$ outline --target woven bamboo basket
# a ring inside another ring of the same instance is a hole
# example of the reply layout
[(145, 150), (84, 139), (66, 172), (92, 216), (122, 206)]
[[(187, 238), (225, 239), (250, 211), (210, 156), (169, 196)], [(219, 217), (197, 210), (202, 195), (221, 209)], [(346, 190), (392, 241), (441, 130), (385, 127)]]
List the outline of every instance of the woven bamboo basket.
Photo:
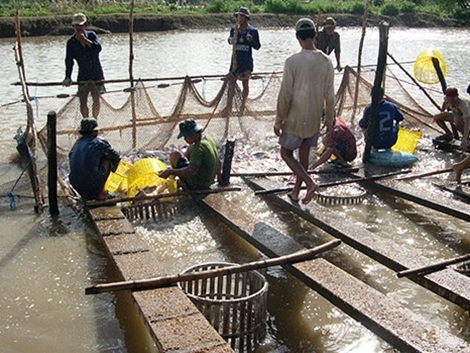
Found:
[[(265, 336), (265, 325), (266, 317), (268, 284), (264, 276), (255, 270), (247, 272), (225, 275), (211, 278), (181, 282), (178, 285), (188, 296), (222, 337), (227, 341), (236, 352), (253, 352), (255, 348)], [(221, 268), (235, 265), (230, 263), (205, 263), (188, 268), (184, 272), (195, 272)]]

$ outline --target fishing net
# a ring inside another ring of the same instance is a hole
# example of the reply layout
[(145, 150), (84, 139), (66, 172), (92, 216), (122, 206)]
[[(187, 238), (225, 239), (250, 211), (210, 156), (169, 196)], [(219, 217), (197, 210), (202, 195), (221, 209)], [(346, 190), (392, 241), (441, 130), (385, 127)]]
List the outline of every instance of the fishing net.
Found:
[[(283, 73), (254, 74), (249, 83), (250, 91), (248, 98), (244, 102), (241, 82), (236, 80), (231, 76), (186, 77), (164, 82), (158, 81), (137, 81), (134, 86), (109, 91), (100, 96), (101, 107), (98, 119), (101, 135), (130, 162), (146, 156), (156, 157), (167, 163), (168, 150), (184, 147), (184, 140), (176, 138), (179, 131), (178, 124), (185, 119), (191, 117), (204, 127), (207, 134), (214, 138), (222, 156), (225, 140), (232, 139), (236, 141), (233, 165), (238, 170), (280, 169), (284, 164), (279, 160), (277, 139), (273, 131), (277, 98)], [(341, 117), (352, 129), (358, 141), (362, 141), (362, 135), (357, 123), (362, 116), (363, 110), (371, 101), (370, 93), (375, 74), (373, 70), (358, 73), (350, 67), (345, 67), (336, 96), (336, 106), (337, 116)], [(401, 81), (388, 70), (385, 79), (386, 98), (395, 103), (405, 116), (404, 126), (412, 130), (419, 130), (426, 134), (433, 130), (431, 114), (417, 103), (403, 86)], [(68, 172), (68, 152), (79, 136), (77, 130), (81, 119), (79, 97), (73, 96), (57, 112), (57, 141), (59, 172), (66, 180)], [(45, 149), (47, 138), (47, 129), (45, 125), (38, 133), (41, 145)], [(3, 185), (1, 192), (5, 193), (13, 184)], [(45, 168), (41, 168), (41, 178), (46, 181)], [(22, 176), (22, 181), (17, 184), (29, 183), (28, 178)], [(90, 94), (88, 105), (92, 112), (92, 99)], [(90, 82), (90, 89), (97, 89)]]

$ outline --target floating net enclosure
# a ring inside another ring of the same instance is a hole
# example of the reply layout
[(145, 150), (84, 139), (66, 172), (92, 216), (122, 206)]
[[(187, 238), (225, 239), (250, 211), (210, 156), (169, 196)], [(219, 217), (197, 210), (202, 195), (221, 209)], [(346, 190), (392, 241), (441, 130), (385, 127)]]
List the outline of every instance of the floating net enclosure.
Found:
[[(268, 284), (263, 275), (256, 271), (245, 272), (225, 275), (209, 278), (180, 282), (179, 286), (218, 332), (231, 346), (236, 352), (252, 352), (257, 345), (265, 337), (265, 323), (266, 319)], [(236, 265), (229, 263), (205, 263), (188, 268), (183, 273), (197, 272), (221, 268)]]

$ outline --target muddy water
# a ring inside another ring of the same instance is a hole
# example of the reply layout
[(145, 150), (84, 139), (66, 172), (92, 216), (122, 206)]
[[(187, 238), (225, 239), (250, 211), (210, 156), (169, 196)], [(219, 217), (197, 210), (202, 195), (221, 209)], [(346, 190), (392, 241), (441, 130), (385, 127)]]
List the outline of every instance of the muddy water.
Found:
[[(2, 289), (0, 296), (0, 332), (2, 352), (149, 352), (154, 350), (126, 296), (109, 294), (92, 297), (84, 296), (84, 289), (88, 284), (106, 281), (116, 278), (97, 239), (83, 218), (64, 206), (57, 221), (47, 215), (35, 216), (30, 200), (22, 200), (13, 211), (5, 197), (0, 205), (0, 277)], [(267, 339), (259, 352), (385, 352), (392, 347), (277, 267), (265, 272), (271, 284)], [(369, 194), (364, 203), (354, 206), (329, 206), (336, 212), (407, 247), (417, 248), (431, 258), (446, 258), (469, 250), (468, 224), (423, 209)], [(174, 273), (199, 262), (218, 261), (242, 262), (258, 259), (260, 255), (198, 208), (185, 210), (183, 217), (187, 222), (176, 221), (161, 225), (137, 226), (150, 246), (161, 255), (168, 268), (168, 273)], [(226, 42), (227, 32), (136, 33), (134, 76), (145, 78), (226, 73), (230, 56), (230, 47)], [(468, 315), (458, 308), (406, 280), (397, 281), (393, 272), (349, 248), (330, 254), (330, 260), (442, 328), (470, 341)], [(431, 47), (441, 49), (448, 66), (447, 82), (464, 92), (468, 83), (464, 50), (470, 42), (468, 30), (396, 29), (390, 29), (389, 52), (400, 62), (413, 61), (422, 49)], [(15, 180), (21, 171), (13, 165), (5, 165), (8, 156), (15, 153), (15, 143), (12, 138), (18, 127), (25, 125), (25, 110), (22, 104), (8, 104), (22, 99), (20, 87), (10, 85), (18, 78), (11, 40), (1, 40), (0, 45), (0, 59), (5, 73), (0, 86), (0, 110), (3, 123), (0, 138), (0, 176), (3, 181)], [(65, 37), (24, 38), (23, 51), (28, 81), (59, 82), (63, 79)], [(244, 205), (259, 218), (269, 219), (282, 231), (308, 246), (330, 240), (329, 236), (303, 221), (251, 197), (251, 191), (245, 190), (232, 196), (234, 201)], [(292, 29), (260, 31), (262, 47), (255, 55), (255, 72), (281, 71), (285, 57), (299, 50)], [(128, 37), (124, 35), (102, 35), (102, 61), (107, 79), (127, 78), (128, 74)], [(32, 102), (38, 122), (41, 126), (49, 109), (58, 109), (63, 101), (46, 98), (62, 93), (73, 94), (75, 89), (58, 86), (30, 88), (30, 96), (39, 97)], [(341, 29), (343, 53), (342, 64), (356, 65), (360, 29)], [(362, 64), (374, 64), (377, 59), (378, 32), (370, 29), (366, 36)], [(439, 169), (449, 162), (449, 156), (436, 154), (436, 160), (428, 169)], [(440, 103), (439, 87), (435, 86), (433, 94)], [(108, 90), (124, 88), (124, 85), (108, 86)]]

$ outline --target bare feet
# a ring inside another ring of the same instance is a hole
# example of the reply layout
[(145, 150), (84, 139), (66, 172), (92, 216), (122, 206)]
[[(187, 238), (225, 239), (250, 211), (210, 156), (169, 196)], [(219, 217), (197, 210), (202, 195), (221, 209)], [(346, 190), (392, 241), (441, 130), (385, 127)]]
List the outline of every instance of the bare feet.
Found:
[(456, 182), (461, 183), (461, 177), (463, 170), (458, 164), (454, 164), (452, 167), (452, 168), (455, 173), (455, 178)]
[(307, 204), (311, 201), (313, 197), (315, 192), (319, 187), (319, 185), (315, 183), (311, 183), (313, 184), (308, 188), (305, 196), (302, 200), (302, 203), (306, 205)]
[(293, 202), (296, 202), (296, 204), (299, 200), (298, 192), (296, 192), (292, 191), (287, 194), (287, 195), (289, 199)]

